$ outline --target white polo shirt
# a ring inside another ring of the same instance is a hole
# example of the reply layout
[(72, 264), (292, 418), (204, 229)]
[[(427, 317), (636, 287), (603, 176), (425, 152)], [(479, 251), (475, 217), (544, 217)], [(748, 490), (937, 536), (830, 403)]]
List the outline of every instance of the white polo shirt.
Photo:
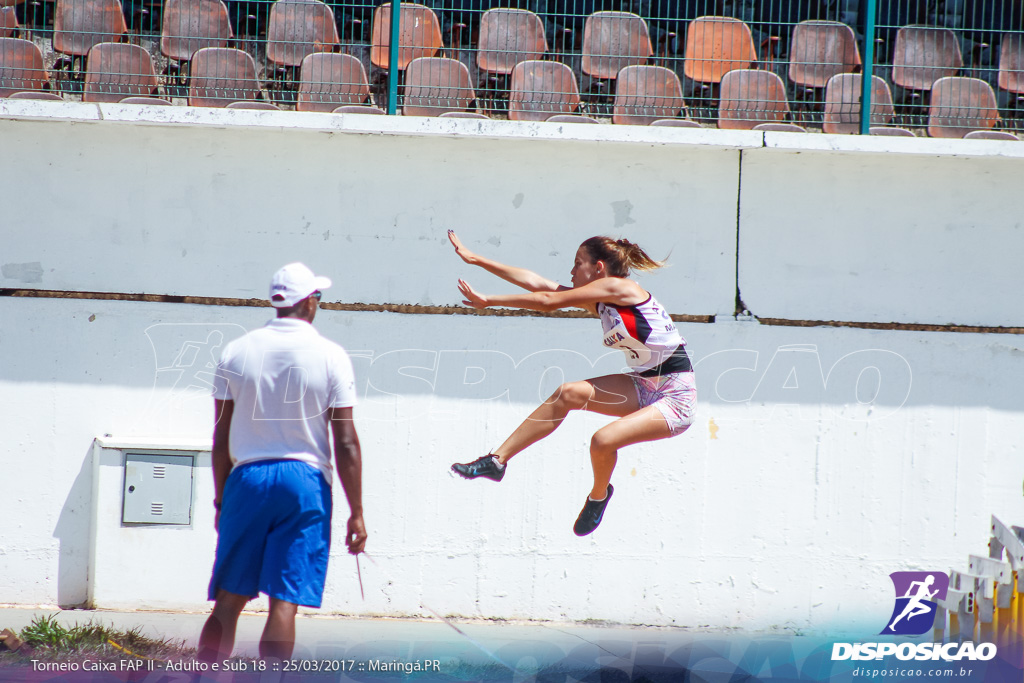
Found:
[(327, 409), (353, 407), (356, 403), (355, 381), (350, 359), (342, 347), (321, 336), (312, 325), (302, 320), (285, 318), (272, 320), (265, 325), (226, 345), (214, 381), (213, 396), (218, 399), (235, 401), (228, 445), (234, 465), (253, 461), (284, 458), (302, 461), (318, 468), (329, 483), (333, 480)]

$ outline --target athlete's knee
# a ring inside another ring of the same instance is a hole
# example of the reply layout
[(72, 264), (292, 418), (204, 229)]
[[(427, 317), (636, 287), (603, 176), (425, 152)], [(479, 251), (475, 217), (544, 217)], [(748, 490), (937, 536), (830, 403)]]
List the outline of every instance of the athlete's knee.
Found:
[(579, 410), (583, 408), (591, 398), (594, 390), (588, 382), (569, 382), (561, 385), (551, 397), (550, 402), (560, 405), (568, 410)]
[(591, 439), (591, 444), (590, 448), (592, 454), (603, 455), (616, 452), (618, 448), (618, 443), (609, 429), (606, 427), (595, 432)]

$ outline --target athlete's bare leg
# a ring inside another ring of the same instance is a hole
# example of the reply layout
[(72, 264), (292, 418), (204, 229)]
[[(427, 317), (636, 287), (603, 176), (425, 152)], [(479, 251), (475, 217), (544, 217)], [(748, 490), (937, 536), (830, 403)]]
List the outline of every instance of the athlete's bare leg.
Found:
[(637, 411), (639, 404), (632, 378), (625, 375), (610, 375), (581, 381), (565, 383), (546, 401), (533, 412), (493, 453), (502, 464), (529, 446), (552, 433), (572, 410), (584, 410), (617, 417), (623, 417)]
[(666, 438), (672, 434), (660, 410), (652, 406), (640, 408), (633, 379), (626, 375), (609, 375), (592, 379), (564, 384), (543, 404), (534, 411), (494, 453), (502, 464), (530, 445), (552, 433), (561, 423), (571, 410), (584, 410), (621, 418), (597, 431), (591, 441), (591, 458), (594, 475), (594, 482), (590, 497), (596, 500), (604, 498), (616, 463), (618, 449), (633, 444)]
[(589, 497), (594, 500), (600, 500), (605, 497), (612, 473), (617, 462), (617, 453), (620, 448), (637, 443), (663, 439), (672, 435), (667, 422), (659, 409), (654, 406), (647, 406), (600, 429), (592, 437), (590, 450), (595, 483)]

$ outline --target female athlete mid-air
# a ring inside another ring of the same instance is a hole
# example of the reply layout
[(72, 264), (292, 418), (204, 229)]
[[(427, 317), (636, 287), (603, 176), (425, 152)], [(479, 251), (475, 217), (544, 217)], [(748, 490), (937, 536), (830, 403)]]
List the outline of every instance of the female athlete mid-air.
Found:
[(526, 294), (489, 296), (478, 292), (462, 279), (457, 282), (465, 304), (477, 309), (500, 306), (546, 311), (576, 307), (595, 313), (601, 318), (604, 345), (625, 351), (629, 372), (562, 384), (556, 392), (530, 415), (497, 449), (470, 463), (451, 465), (453, 470), (467, 480), (482, 477), (501, 482), (510, 458), (554, 431), (571, 410), (585, 410), (619, 418), (598, 430), (592, 437), (590, 451), (594, 480), (593, 487), (574, 526), (575, 535), (584, 536), (596, 530), (614, 491), (610, 481), (620, 447), (667, 438), (683, 433), (692, 423), (696, 402), (694, 375), (680, 335), (669, 316), (653, 296), (628, 277), (631, 270), (649, 271), (662, 266), (634, 243), (599, 236), (588, 239), (579, 246), (571, 273), (572, 288), (563, 286), (527, 270), (502, 264), (468, 250), (453, 231), (448, 231), (449, 238), (460, 258), (530, 292)]

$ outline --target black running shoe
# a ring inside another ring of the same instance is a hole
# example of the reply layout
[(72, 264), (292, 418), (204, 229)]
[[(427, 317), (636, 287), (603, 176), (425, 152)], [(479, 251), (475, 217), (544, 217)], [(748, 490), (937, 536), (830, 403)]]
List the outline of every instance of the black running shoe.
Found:
[(493, 455), (488, 454), (470, 463), (461, 464), (457, 463), (452, 465), (451, 470), (463, 477), (469, 479), (474, 479), (480, 477), (484, 477), (497, 482), (501, 481), (506, 471), (507, 467), (500, 467), (495, 463)]
[(605, 509), (614, 491), (613, 485), (609, 484), (606, 497), (600, 501), (593, 501), (588, 497), (582, 510), (574, 526), (574, 533), (578, 536), (584, 536), (593, 532), (601, 523)]

